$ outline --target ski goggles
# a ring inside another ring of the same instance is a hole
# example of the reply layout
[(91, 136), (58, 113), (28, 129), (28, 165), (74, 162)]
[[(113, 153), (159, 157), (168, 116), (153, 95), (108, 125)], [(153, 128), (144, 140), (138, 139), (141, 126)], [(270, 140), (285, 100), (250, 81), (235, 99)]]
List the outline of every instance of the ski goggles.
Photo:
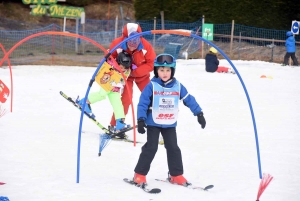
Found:
[(172, 64), (176, 63), (175, 58), (173, 56), (164, 54), (165, 55), (159, 55), (156, 59), (155, 63), (158, 64)]
[(119, 64), (122, 64), (126, 69), (130, 69), (129, 68), (132, 64), (131, 60), (127, 59), (129, 58), (126, 58), (122, 59), (121, 63)]

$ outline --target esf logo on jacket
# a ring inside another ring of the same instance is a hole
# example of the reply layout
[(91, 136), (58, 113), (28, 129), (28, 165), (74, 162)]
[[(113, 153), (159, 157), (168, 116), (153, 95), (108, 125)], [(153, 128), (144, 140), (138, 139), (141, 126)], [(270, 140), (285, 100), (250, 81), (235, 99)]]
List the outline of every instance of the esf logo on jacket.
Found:
[(162, 113), (158, 115), (156, 119), (170, 119), (168, 120), (173, 119), (175, 118), (174, 114), (164, 114)]

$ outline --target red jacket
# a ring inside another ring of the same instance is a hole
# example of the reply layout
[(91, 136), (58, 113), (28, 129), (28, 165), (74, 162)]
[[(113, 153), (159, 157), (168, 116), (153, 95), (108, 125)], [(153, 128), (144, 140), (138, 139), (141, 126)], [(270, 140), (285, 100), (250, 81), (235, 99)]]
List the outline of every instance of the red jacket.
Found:
[[(119, 52), (123, 51), (123, 50), (129, 53), (132, 57), (132, 63), (136, 65), (137, 69), (131, 71), (131, 73), (129, 77), (143, 77), (147, 75), (150, 77), (150, 72), (153, 71), (154, 66), (154, 62), (156, 55), (154, 49), (150, 43), (145, 39), (141, 37), (141, 42), (137, 49), (132, 52), (127, 48), (127, 44), (126, 43), (117, 48), (112, 54), (112, 57), (116, 58)], [(142, 32), (141, 28), (138, 24), (132, 23), (128, 23), (124, 26), (123, 30), (123, 34), (121, 37), (114, 39), (110, 45), (109, 49), (113, 48), (125, 39), (126, 39), (131, 32), (135, 31), (139, 33)]]

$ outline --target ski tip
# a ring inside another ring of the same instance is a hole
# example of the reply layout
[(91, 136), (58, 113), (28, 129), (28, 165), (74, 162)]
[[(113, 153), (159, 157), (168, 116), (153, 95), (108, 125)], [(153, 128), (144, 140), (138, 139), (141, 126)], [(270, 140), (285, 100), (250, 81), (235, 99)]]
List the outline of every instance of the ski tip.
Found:
[(3, 185), (7, 183), (1, 182), (0, 181), (0, 185)]
[(157, 188), (149, 189), (146, 187), (147, 185), (143, 183), (144, 184), (139, 185), (132, 180), (127, 178), (124, 178), (123, 181), (125, 181), (125, 182), (140, 188), (147, 193), (153, 194), (157, 194), (161, 192), (161, 189)]
[(206, 186), (203, 190), (207, 191), (208, 190), (213, 188), (215, 186), (213, 185), (210, 185)]
[(148, 192), (152, 194), (157, 194), (161, 192), (161, 189), (155, 188), (152, 189)]
[(101, 153), (98, 153), (99, 158), (101, 155)]

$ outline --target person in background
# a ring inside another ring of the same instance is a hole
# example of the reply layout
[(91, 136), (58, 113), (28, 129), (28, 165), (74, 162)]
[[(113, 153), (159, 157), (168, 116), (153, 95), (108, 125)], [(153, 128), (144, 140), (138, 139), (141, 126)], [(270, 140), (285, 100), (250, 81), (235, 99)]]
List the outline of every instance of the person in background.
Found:
[[(92, 112), (91, 106), (89, 105), (104, 100), (107, 96), (113, 108), (115, 119), (116, 117), (116, 125), (115, 132), (119, 132), (121, 130), (125, 128), (127, 128), (127, 126), (124, 122), (125, 118), (124, 110), (121, 99), (121, 95), (123, 92), (125, 85), (125, 81), (120, 80), (122, 81), (110, 91), (105, 91), (100, 85), (100, 91), (91, 93), (88, 95), (87, 104), (85, 108), (85, 111), (95, 118), (95, 116)], [(130, 68), (132, 64), (132, 60), (130, 55), (126, 52), (120, 52), (117, 56), (116, 62), (117, 62), (120, 68), (126, 77), (128, 77), (130, 73)], [(83, 107), (84, 99), (79, 99), (79, 96), (76, 101), (76, 103)], [(126, 137), (125, 134), (121, 134), (121, 135), (117, 137), (122, 139)], [(110, 61), (110, 60), (106, 61), (111, 65), (114, 63)], [(116, 67), (113, 69), (117, 71)]]
[(235, 74), (235, 71), (232, 69), (227, 67), (221, 66), (219, 66), (219, 61), (217, 57), (217, 55), (218, 51), (213, 47), (211, 47), (205, 57), (205, 67), (206, 71), (212, 73), (216, 72), (223, 73), (230, 73)]
[(286, 53), (284, 57), (284, 61), (283, 66), (289, 65), (289, 63), (288, 61), (290, 57), (291, 57), (294, 66), (298, 66), (298, 62), (296, 57), (295, 56), (296, 48), (296, 44), (295, 39), (292, 32), (290, 31), (289, 30), (286, 34), (287, 39), (286, 40), (285, 44), (286, 48)]
[[(156, 54), (152, 46), (147, 40), (142, 37), (135, 37), (117, 48), (112, 54), (112, 57), (116, 58), (119, 52), (126, 51), (132, 58), (131, 72), (127, 80), (127, 85), (124, 89), (122, 96), (122, 101), (124, 108), (125, 116), (128, 112), (128, 110), (132, 100), (133, 92), (133, 84), (136, 84), (141, 92), (150, 81), (150, 74), (153, 70), (154, 61)], [(123, 32), (121, 37), (114, 39), (110, 45), (109, 50), (113, 48), (128, 37), (133, 36), (143, 31), (142, 30), (139, 24), (133, 23), (127, 23), (123, 28)], [(116, 117), (112, 116), (109, 128), (114, 131), (116, 124), (115, 118)]]
[(158, 148), (158, 141), (160, 133), (163, 137), (167, 155), (168, 166), (170, 175), (168, 179), (171, 183), (187, 186), (191, 184), (183, 177), (183, 167), (181, 151), (177, 143), (177, 134), (176, 132), (177, 120), (179, 109), (179, 102), (182, 101), (184, 105), (188, 107), (197, 119), (203, 130), (207, 124), (201, 108), (195, 99), (179, 81), (174, 77), (176, 65), (176, 60), (172, 55), (164, 53), (157, 56), (154, 65), (154, 76), (142, 92), (139, 101), (137, 110), (138, 128), (138, 132), (142, 134), (146, 133), (145, 128), (147, 128), (147, 141), (143, 146), (138, 162), (134, 170), (135, 174), (133, 180), (136, 184), (140, 186), (147, 183), (146, 176), (150, 169), (151, 164), (154, 158)]

